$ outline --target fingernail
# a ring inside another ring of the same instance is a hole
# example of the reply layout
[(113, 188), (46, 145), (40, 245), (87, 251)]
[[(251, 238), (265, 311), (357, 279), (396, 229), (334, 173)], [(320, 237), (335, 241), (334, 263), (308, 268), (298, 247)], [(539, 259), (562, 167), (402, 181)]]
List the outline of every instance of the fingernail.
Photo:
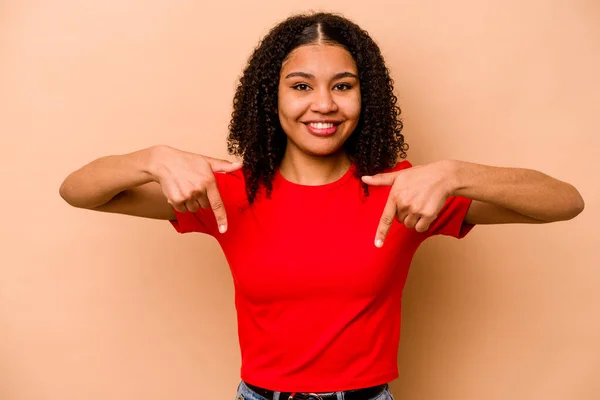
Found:
[(383, 244), (383, 240), (379, 239), (376, 239), (375, 242), (375, 246), (379, 248), (381, 248)]
[(227, 229), (225, 225), (219, 225), (219, 229), (218, 227), (220, 233), (225, 233)]

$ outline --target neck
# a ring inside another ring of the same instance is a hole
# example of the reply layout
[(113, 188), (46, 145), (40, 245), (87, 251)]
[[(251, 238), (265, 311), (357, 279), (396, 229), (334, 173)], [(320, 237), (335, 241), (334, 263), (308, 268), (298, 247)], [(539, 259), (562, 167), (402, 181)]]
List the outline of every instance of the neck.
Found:
[(343, 150), (333, 154), (325, 156), (312, 156), (302, 152), (288, 151), (290, 147), (289, 145), (285, 153), (279, 168), (281, 174), (286, 180), (303, 185), (312, 186), (323, 185), (334, 182), (342, 177), (350, 168), (351, 162), (346, 154)]

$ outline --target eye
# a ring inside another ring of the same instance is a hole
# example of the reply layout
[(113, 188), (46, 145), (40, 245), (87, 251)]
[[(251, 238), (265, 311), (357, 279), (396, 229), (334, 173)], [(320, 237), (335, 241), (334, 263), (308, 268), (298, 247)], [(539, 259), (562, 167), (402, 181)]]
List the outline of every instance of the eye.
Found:
[(306, 91), (310, 89), (310, 88), (307, 84), (301, 83), (294, 85), (291, 87), (296, 90), (302, 91)]
[(334, 86), (334, 90), (345, 91), (352, 89), (352, 86), (346, 83), (341, 83)]

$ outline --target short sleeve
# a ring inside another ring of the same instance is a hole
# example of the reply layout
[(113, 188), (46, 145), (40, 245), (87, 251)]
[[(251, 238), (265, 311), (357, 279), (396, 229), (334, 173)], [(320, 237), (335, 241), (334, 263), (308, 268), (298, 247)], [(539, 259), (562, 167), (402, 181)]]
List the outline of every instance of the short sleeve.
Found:
[[(465, 216), (471, 204), (472, 200), (468, 198), (459, 196), (449, 196), (438, 215), (425, 234), (428, 236), (441, 235), (451, 236), (457, 238), (462, 238), (467, 235), (474, 226), (470, 224), (465, 223)], [(398, 163), (391, 171), (397, 171), (413, 167), (409, 161), (405, 160)]]
[[(180, 212), (174, 209), (176, 220), (169, 221), (174, 228), (179, 233), (190, 233), (195, 232), (209, 234), (213, 236), (218, 232), (217, 221), (212, 209), (208, 208), (205, 209), (201, 208), (194, 212)], [(228, 222), (231, 223), (232, 218), (235, 218), (236, 205), (245, 195), (244, 179), (241, 170), (230, 173), (215, 173), (216, 183), (227, 214)]]
[[(216, 230), (216, 220), (211, 209), (201, 209), (193, 213), (191, 212), (180, 212), (174, 209), (176, 220), (169, 221), (178, 233), (188, 233), (195, 232), (211, 234)], [(210, 218), (215, 219), (214, 223), (211, 223)]]
[(444, 205), (438, 214), (438, 216), (430, 226), (427, 232), (427, 236), (442, 235), (450, 236), (461, 239), (468, 234), (474, 226), (465, 222), (465, 218), (472, 201), (470, 198), (459, 196), (449, 196)]

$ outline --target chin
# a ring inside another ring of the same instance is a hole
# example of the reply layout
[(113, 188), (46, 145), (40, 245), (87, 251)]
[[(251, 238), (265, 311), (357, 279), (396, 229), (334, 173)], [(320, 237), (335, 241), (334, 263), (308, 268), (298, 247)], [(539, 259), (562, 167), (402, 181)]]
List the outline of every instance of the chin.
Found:
[(312, 156), (319, 157), (325, 157), (335, 155), (339, 153), (342, 147), (341, 145), (337, 146), (315, 146), (303, 148), (304, 152)]

